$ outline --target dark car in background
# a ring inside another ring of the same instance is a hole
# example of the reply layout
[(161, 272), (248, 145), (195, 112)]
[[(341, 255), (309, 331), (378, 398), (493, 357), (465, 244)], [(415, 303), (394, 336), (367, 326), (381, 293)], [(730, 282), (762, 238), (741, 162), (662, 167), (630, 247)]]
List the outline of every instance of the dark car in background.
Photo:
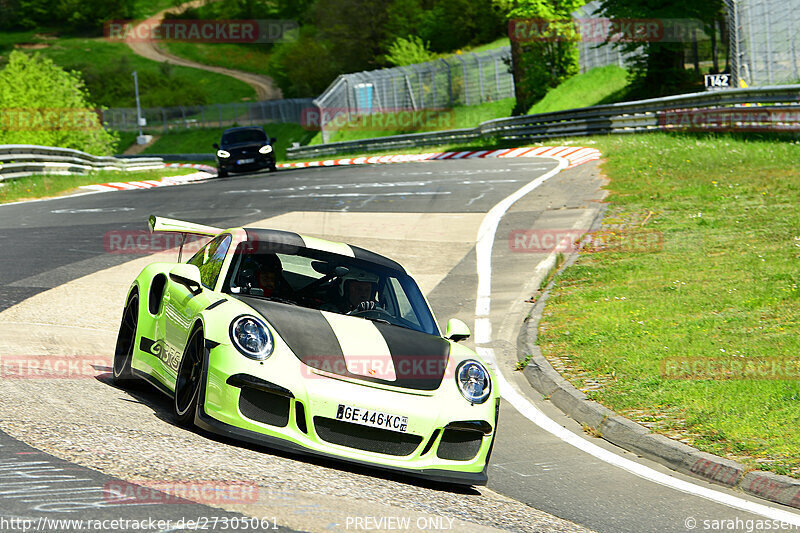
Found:
[(214, 142), (213, 146), (216, 150), (218, 177), (225, 177), (230, 172), (250, 172), (265, 169), (276, 171), (276, 164), (274, 146), (276, 138), (269, 138), (261, 127), (234, 127), (224, 131), (219, 144)]

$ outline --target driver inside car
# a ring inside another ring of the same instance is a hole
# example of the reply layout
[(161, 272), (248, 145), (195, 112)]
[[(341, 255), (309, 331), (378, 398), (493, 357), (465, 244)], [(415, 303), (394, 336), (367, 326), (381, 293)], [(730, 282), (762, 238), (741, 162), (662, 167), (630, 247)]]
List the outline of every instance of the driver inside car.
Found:
[(374, 309), (379, 308), (377, 301), (378, 276), (372, 273), (353, 269), (342, 278), (339, 284), (337, 301), (330, 303), (334, 305), (323, 306), (323, 310), (329, 310), (345, 314), (351, 314)]

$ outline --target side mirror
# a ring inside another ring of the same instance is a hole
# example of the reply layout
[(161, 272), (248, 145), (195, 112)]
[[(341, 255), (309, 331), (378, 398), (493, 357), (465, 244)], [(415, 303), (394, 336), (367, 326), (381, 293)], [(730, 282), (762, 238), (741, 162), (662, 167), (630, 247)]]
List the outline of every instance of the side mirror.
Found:
[(212, 144), (213, 148), (217, 150), (219, 150), (219, 146), (216, 142)]
[(457, 343), (468, 338), (472, 335), (469, 328), (463, 321), (452, 317), (448, 322), (446, 326), (445, 338)]
[(196, 296), (202, 293), (203, 289), (200, 272), (196, 265), (182, 263), (177, 265), (171, 269), (169, 276), (171, 281), (183, 285), (189, 290), (192, 295)]
[(277, 141), (278, 140), (274, 137), (270, 137), (269, 139), (269, 143), (272, 145), (274, 145)]

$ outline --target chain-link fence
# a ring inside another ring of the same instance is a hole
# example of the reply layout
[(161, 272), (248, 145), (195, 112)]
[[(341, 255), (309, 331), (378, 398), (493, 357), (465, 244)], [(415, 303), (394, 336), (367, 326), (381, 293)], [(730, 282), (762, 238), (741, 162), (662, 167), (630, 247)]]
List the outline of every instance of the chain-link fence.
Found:
[[(629, 59), (635, 54), (621, 52), (620, 48), (610, 43), (604, 43), (592, 42), (592, 39), (582, 39), (578, 44), (579, 54), (580, 72), (584, 73), (594, 68), (610, 65), (616, 65), (625, 68)], [(600, 11), (600, 3), (595, 0), (578, 9), (572, 13), (573, 19), (599, 19), (603, 17)]]
[[(312, 98), (241, 103), (217, 104), (213, 105), (154, 108), (142, 108), (142, 116), (146, 122), (145, 130), (154, 133), (167, 133), (172, 130), (191, 128), (206, 128), (257, 125), (268, 123), (300, 123), (304, 111), (313, 106)], [(106, 128), (121, 131), (134, 131), (138, 129), (136, 108), (114, 108), (103, 111), (103, 121)]]
[(731, 54), (732, 72), (737, 83), (740, 79), (750, 85), (758, 86), (795, 83), (800, 80), (800, 14), (800, 0), (726, 0), (731, 30)]
[(442, 109), (460, 105), (474, 105), (514, 97), (514, 85), (510, 67), (510, 47), (503, 47), (479, 53), (457, 54), (444, 59), (406, 66), (341, 75), (314, 102), (321, 110), (322, 126), (345, 113), (348, 121), (353, 114), (367, 114), (399, 110)]

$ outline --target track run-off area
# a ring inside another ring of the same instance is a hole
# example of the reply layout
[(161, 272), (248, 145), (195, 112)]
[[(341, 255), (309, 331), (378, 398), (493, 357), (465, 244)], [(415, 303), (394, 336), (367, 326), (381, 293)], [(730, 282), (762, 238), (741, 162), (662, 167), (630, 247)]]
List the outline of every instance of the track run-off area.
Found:
[[(139, 189), (0, 206), (0, 358), (95, 358), (96, 374), (69, 379), (0, 378), (0, 520), (79, 519), (163, 519), (163, 526), (138, 531), (192, 531), (181, 519), (217, 518), (218, 531), (223, 520), (259, 518), (259, 529), (284, 528), (301, 531), (598, 531), (603, 532), (746, 531), (747, 524), (800, 524), (800, 515), (788, 509), (679, 474), (582, 432), (582, 428), (533, 391), (515, 367), (518, 331), (531, 304), (526, 303), (556, 260), (553, 252), (515, 249), (509, 237), (519, 231), (550, 233), (591, 229), (602, 214), (603, 180), (594, 161), (574, 166), (552, 157), (464, 157), (386, 165), (358, 165), (285, 169), (273, 174), (242, 175), (170, 187)], [(441, 325), (454, 316), (470, 324), (474, 336), (464, 342), (493, 364), (503, 399), (487, 487), (460, 488), (433, 484), (334, 462), (297, 457), (181, 428), (172, 421), (170, 402), (144, 385), (125, 391), (111, 385), (108, 373), (127, 287), (145, 264), (160, 260), (175, 261), (176, 250), (113, 250), (113, 236), (143, 229), (151, 213), (221, 227), (242, 225), (280, 229), (356, 244), (398, 260), (420, 283)], [(250, 490), (246, 498), (145, 501), (126, 499), (125, 482), (157, 487), (235, 483)]]

